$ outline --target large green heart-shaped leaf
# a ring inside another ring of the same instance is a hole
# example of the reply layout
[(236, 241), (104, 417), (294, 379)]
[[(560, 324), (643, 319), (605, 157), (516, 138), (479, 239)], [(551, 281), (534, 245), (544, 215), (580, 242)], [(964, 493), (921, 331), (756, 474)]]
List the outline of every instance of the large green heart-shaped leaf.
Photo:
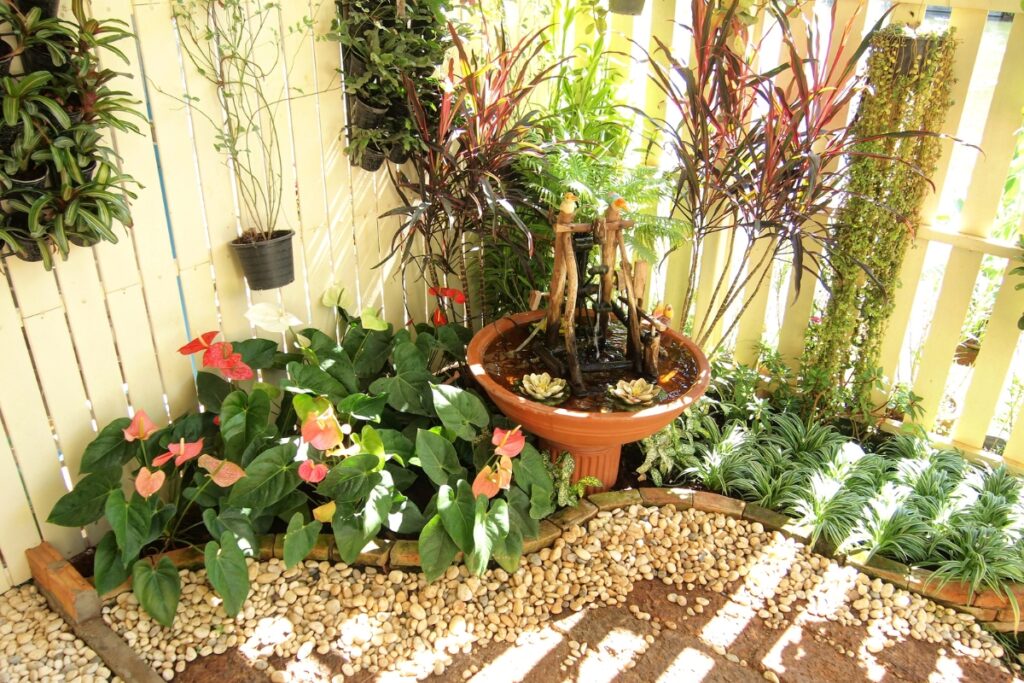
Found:
[(122, 490), (118, 488), (109, 493), (104, 509), (105, 515), (116, 537), (121, 552), (122, 564), (127, 567), (137, 558), (140, 551), (148, 539), (151, 527), (152, 509), (148, 503), (137, 494), (133, 494), (130, 500), (126, 499)]
[(223, 509), (219, 514), (212, 508), (208, 508), (203, 511), (203, 521), (212, 538), (221, 538), (226, 531), (231, 531), (234, 535), (245, 556), (254, 556), (258, 548), (255, 531), (254, 531), (251, 517), (242, 511), (235, 509)]
[(219, 544), (215, 541), (208, 542), (205, 548), (205, 565), (209, 581), (223, 600), (224, 612), (231, 617), (235, 617), (241, 609), (250, 591), (249, 576), (245, 556), (232, 531), (225, 531)]
[(225, 446), (225, 458), (236, 463), (242, 462), (242, 456), (248, 446), (267, 431), (271, 407), (269, 397), (265, 392), (257, 391), (247, 394), (243, 391), (235, 391), (223, 400), (220, 413), (221, 433)]
[(379, 422), (388, 397), (384, 394), (372, 396), (362, 393), (354, 393), (341, 400), (337, 405), (337, 411), (354, 419), (375, 422)]
[(515, 483), (529, 494), (531, 502), (530, 516), (536, 519), (543, 519), (554, 512), (554, 483), (546, 466), (544, 458), (532, 445), (526, 444), (519, 457), (513, 459), (513, 474)]
[(196, 375), (197, 390), (200, 402), (206, 409), (215, 413), (219, 413), (225, 398), (232, 393), (233, 389), (232, 385), (221, 377), (209, 372), (199, 371)]
[(253, 369), (267, 369), (272, 367), (278, 351), (278, 343), (271, 340), (260, 338), (254, 338), (232, 343), (232, 350), (240, 354), (243, 361)]
[(431, 386), (430, 381), (433, 377), (426, 367), (426, 361), (413, 343), (405, 342), (396, 346), (393, 353), (393, 361), (395, 365), (395, 374), (391, 376), (381, 377), (372, 382), (369, 388), (372, 393), (377, 394), (387, 393), (387, 404), (399, 412), (430, 416), (434, 414), (430, 397)]
[(504, 569), (510, 573), (516, 572), (519, 568), (522, 556), (523, 548), (523, 536), (519, 529), (515, 527), (511, 527), (507, 535), (498, 539), (493, 548), (492, 555), (493, 559)]
[(435, 515), (426, 524), (420, 534), (418, 546), (421, 567), (428, 581), (432, 582), (441, 577), (452, 563), (458, 552), (458, 548), (446, 531), (439, 515)]
[(128, 578), (129, 572), (122, 561), (114, 532), (110, 531), (106, 533), (97, 546), (93, 562), (95, 587), (97, 592), (101, 596), (117, 588)]
[(297, 473), (297, 466), (294, 460), (297, 450), (293, 442), (275, 446), (265, 451), (255, 458), (245, 470), (246, 476), (233, 485), (228, 500), (231, 507), (246, 507), (261, 511), (278, 502), (298, 486), (300, 480)]
[(445, 438), (431, 431), (421, 429), (417, 431), (415, 453), (428, 477), (438, 486), (449, 483), (452, 479), (465, 479), (467, 475), (465, 469), (461, 464), (453, 445)]
[(320, 532), (323, 526), (321, 522), (315, 520), (308, 524), (304, 524), (304, 519), (302, 513), (296, 512), (289, 521), (284, 542), (284, 561), (287, 568), (291, 568), (306, 558), (316, 544)]
[(387, 528), (398, 534), (414, 534), (420, 532), (425, 524), (426, 520), (419, 508), (414, 502), (403, 497), (397, 503), (393, 505), (388, 515)]
[(489, 423), (489, 415), (486, 408), (481, 400), (470, 392), (451, 385), (432, 385), (431, 390), (434, 409), (444, 426), (466, 441), (474, 441), (478, 435), (478, 429), (486, 428)]
[(339, 503), (354, 503), (365, 498), (369, 493), (381, 480), (380, 470), (383, 463), (379, 457), (371, 454), (356, 454), (345, 459), (331, 468), (327, 476), (318, 487), (318, 493), (334, 500)]
[(519, 529), (523, 538), (536, 538), (539, 533), (539, 522), (531, 514), (532, 503), (528, 495), (515, 484), (505, 495), (509, 503), (510, 519), (510, 528)]
[(138, 441), (130, 442), (124, 438), (123, 430), (127, 428), (132, 421), (128, 418), (119, 418), (104, 427), (93, 440), (86, 447), (83, 453), (80, 468), (80, 473), (90, 473), (114, 467), (121, 467), (130, 460), (138, 448)]
[(349, 326), (342, 344), (343, 348), (352, 362), (352, 366), (357, 377), (362, 380), (367, 380), (379, 374), (387, 360), (388, 354), (392, 339), (392, 329), (390, 325), (386, 331), (368, 331), (354, 323)]
[(473, 550), (466, 555), (465, 564), (470, 572), (479, 576), (483, 574), (492, 555), (497, 543), (509, 533), (509, 515), (507, 503), (504, 499), (498, 498), (490, 501), (483, 495), (479, 495), (476, 500), (473, 533)]
[(70, 492), (61, 497), (54, 506), (47, 520), (50, 523), (70, 527), (81, 527), (96, 521), (102, 516), (110, 491), (121, 489), (122, 468), (118, 466), (98, 470), (81, 479)]
[(467, 554), (473, 548), (473, 531), (475, 519), (475, 502), (471, 487), (467, 481), (463, 479), (457, 482), (457, 488), (453, 489), (446, 484), (441, 486), (437, 496), (437, 510), (448, 534), (460, 549)]
[(154, 566), (148, 558), (135, 562), (132, 570), (133, 592), (141, 605), (151, 617), (164, 626), (170, 628), (174, 620), (181, 592), (180, 578), (177, 569), (168, 557), (164, 557)]

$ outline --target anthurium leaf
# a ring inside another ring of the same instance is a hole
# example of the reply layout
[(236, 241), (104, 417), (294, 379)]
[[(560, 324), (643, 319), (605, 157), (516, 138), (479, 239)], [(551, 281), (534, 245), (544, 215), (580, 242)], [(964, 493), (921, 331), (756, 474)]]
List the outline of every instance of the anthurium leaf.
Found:
[(360, 319), (360, 325), (365, 330), (382, 332), (388, 330), (389, 324), (378, 316), (375, 309), (368, 307), (363, 309)]
[(250, 394), (240, 390), (232, 393), (223, 400), (220, 413), (221, 433), (225, 446), (225, 458), (236, 463), (240, 463), (244, 452), (248, 446), (267, 431), (270, 412), (270, 397), (263, 392), (255, 391)]
[(287, 367), (288, 373), (291, 379), (286, 386), (293, 390), (307, 391), (317, 395), (325, 395), (334, 403), (339, 402), (350, 393), (344, 384), (325, 371), (318, 367), (297, 362), (290, 362)]
[(386, 521), (393, 502), (390, 487), (383, 483), (375, 486), (368, 495), (362, 514), (363, 534), (366, 543), (372, 540), (378, 533)]
[(456, 360), (461, 361), (465, 359), (466, 355), (466, 349), (465, 342), (461, 337), (459, 332), (453, 325), (446, 325), (436, 329), (436, 337), (440, 345)]
[(459, 461), (455, 449), (447, 439), (431, 431), (421, 429), (417, 431), (415, 453), (428, 477), (438, 486), (449, 483), (451, 478), (466, 479), (466, 471)]
[(203, 511), (203, 521), (212, 538), (221, 538), (226, 531), (231, 531), (234, 535), (245, 556), (255, 556), (258, 545), (251, 518), (241, 510), (229, 509), (222, 510), (219, 514), (212, 508), (208, 508)]
[(129, 577), (129, 571), (122, 562), (114, 531), (108, 531), (96, 547), (93, 563), (94, 578), (96, 591), (102, 596), (120, 586)]
[(71, 491), (58, 500), (47, 519), (48, 523), (71, 527), (80, 527), (97, 521), (103, 514), (108, 497), (112, 490), (121, 490), (122, 467), (118, 466), (100, 469), (82, 478)]
[(355, 393), (346, 397), (337, 404), (337, 412), (355, 419), (378, 423), (387, 401), (387, 395), (370, 396), (362, 393)]
[(499, 540), (509, 533), (509, 514), (507, 502), (499, 497), (490, 502), (485, 495), (481, 495), (476, 498), (473, 532), (473, 550), (466, 555), (465, 563), (470, 572), (479, 576), (483, 574), (491, 557), (495, 547)]
[(441, 577), (452, 563), (458, 552), (458, 548), (446, 531), (439, 515), (435, 515), (426, 524), (420, 534), (418, 546), (421, 567), (429, 583)]
[(384, 446), (385, 453), (398, 455), (403, 463), (408, 463), (409, 459), (414, 455), (415, 450), (413, 442), (407, 438), (399, 431), (391, 429), (376, 429), (377, 433), (381, 440)]
[(118, 546), (121, 550), (122, 564), (127, 567), (137, 558), (140, 551), (148, 539), (151, 526), (152, 508), (137, 494), (133, 494), (129, 501), (119, 487), (109, 493), (104, 509), (105, 515), (116, 537)]
[(347, 330), (342, 345), (344, 350), (350, 358), (356, 376), (363, 380), (367, 380), (378, 375), (386, 363), (392, 337), (391, 326), (385, 331), (368, 331), (353, 323)]
[(521, 562), (523, 547), (523, 535), (519, 528), (512, 526), (509, 530), (508, 534), (502, 538), (498, 539), (494, 546), (492, 553), (493, 558), (503, 569), (511, 574), (518, 570)]
[(240, 547), (236, 538), (231, 531), (225, 531), (219, 544), (215, 541), (208, 542), (205, 548), (205, 565), (210, 583), (222, 598), (224, 611), (228, 616), (233, 617), (239, 613), (250, 591), (250, 585), (245, 555)]
[(266, 369), (272, 367), (278, 350), (277, 343), (268, 339), (254, 338), (241, 341), (232, 342), (232, 350), (240, 354), (243, 361), (253, 369)]
[(124, 437), (123, 430), (127, 428), (132, 421), (126, 417), (117, 419), (106, 425), (86, 447), (83, 453), (80, 468), (80, 473), (90, 473), (112, 467), (121, 467), (130, 460), (138, 448), (138, 442), (129, 442)]
[(509, 504), (510, 516), (510, 528), (519, 529), (523, 538), (532, 539), (538, 537), (540, 524), (531, 514), (531, 500), (523, 490), (517, 486), (512, 486), (506, 495)]
[(475, 502), (469, 482), (463, 479), (458, 481), (456, 490), (446, 484), (441, 486), (437, 496), (437, 510), (448, 534), (460, 550), (467, 554), (473, 547), (473, 531), (475, 520)]
[(379, 434), (376, 429), (369, 425), (365, 425), (358, 436), (353, 435), (353, 439), (359, 446), (362, 453), (370, 454), (376, 456), (379, 460), (384, 461), (385, 457), (385, 451), (383, 442)]
[(356, 454), (345, 459), (331, 468), (327, 476), (319, 485), (317, 491), (322, 495), (332, 499), (339, 503), (352, 503), (364, 499), (369, 493), (381, 480), (380, 470), (382, 463), (380, 457), (370, 454)]
[(290, 519), (285, 536), (284, 545), (284, 561), (287, 568), (291, 568), (306, 558), (317, 542), (319, 534), (323, 525), (317, 520), (305, 525), (302, 513), (296, 512)]
[(365, 546), (366, 540), (363, 531), (361, 516), (357, 516), (354, 512), (351, 505), (338, 505), (332, 523), (332, 529), (334, 533), (336, 544), (341, 560), (349, 564), (354, 563)]
[(207, 410), (216, 413), (220, 413), (220, 406), (232, 391), (231, 383), (211, 373), (199, 372), (196, 375), (196, 387), (199, 392), (199, 400)]
[(486, 408), (481, 400), (470, 392), (451, 385), (431, 385), (431, 391), (434, 409), (444, 426), (466, 441), (472, 441), (477, 438), (480, 429), (486, 428), (489, 423), (489, 415)]
[(371, 383), (369, 388), (372, 394), (387, 394), (387, 404), (399, 412), (431, 416), (433, 411), (430, 399), (430, 381), (433, 376), (427, 369), (426, 363), (418, 349), (411, 343), (406, 342), (397, 345), (393, 353), (393, 361), (395, 365), (395, 375), (380, 377)]
[(418, 506), (412, 500), (404, 499), (396, 505), (393, 505), (388, 515), (386, 527), (397, 534), (414, 534), (421, 531), (426, 521)]
[(553, 499), (554, 485), (552, 478), (545, 465), (544, 458), (531, 444), (526, 444), (519, 457), (513, 459), (513, 480), (528, 493), (531, 501), (531, 516), (535, 519), (543, 519), (554, 512), (554, 503)]
[(228, 501), (231, 507), (244, 507), (262, 510), (278, 502), (299, 485), (299, 478), (294, 460), (297, 448), (292, 442), (275, 446), (258, 455), (245, 469), (246, 475), (232, 486)]
[(133, 592), (145, 611), (159, 623), (168, 628), (172, 627), (180, 597), (181, 588), (179, 572), (169, 558), (163, 556), (155, 566), (150, 559), (138, 560), (132, 568)]
[(347, 394), (357, 392), (359, 388), (359, 382), (351, 360), (343, 350), (337, 349), (320, 359), (320, 368), (344, 386)]

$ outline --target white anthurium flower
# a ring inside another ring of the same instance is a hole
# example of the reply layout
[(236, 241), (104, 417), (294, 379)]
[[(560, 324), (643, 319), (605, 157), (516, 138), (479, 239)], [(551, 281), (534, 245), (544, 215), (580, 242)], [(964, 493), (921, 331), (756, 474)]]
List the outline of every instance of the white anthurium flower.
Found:
[(296, 345), (300, 348), (305, 349), (311, 347), (312, 343), (310, 338), (300, 333), (295, 333), (296, 341)]
[(283, 333), (302, 322), (299, 318), (278, 305), (271, 303), (258, 303), (250, 307), (244, 316), (255, 326), (271, 333)]
[(321, 304), (326, 307), (331, 309), (342, 307), (342, 300), (345, 292), (344, 288), (336, 285), (332, 285), (325, 290), (321, 299)]

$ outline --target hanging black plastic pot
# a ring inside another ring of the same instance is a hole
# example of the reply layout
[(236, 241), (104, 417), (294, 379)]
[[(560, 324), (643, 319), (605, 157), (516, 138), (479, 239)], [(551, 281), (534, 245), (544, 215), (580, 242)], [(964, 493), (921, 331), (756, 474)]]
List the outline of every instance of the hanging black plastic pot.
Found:
[(55, 67), (48, 49), (44, 46), (32, 46), (27, 48), (21, 53), (22, 67), (25, 73), (30, 73), (40, 71), (52, 71)]
[(609, 0), (609, 11), (613, 13), (627, 15), (636, 16), (642, 14), (646, 0)]
[(59, 10), (60, 0), (15, 0), (15, 4), (22, 13), (26, 14), (34, 8), (38, 8), (41, 10), (43, 17), (56, 17)]
[(0, 39), (0, 77), (9, 75), (10, 72), (13, 49), (10, 44), (1, 38)]
[(367, 66), (364, 60), (353, 54), (350, 53), (346, 55), (345, 62), (345, 71), (346, 75), (352, 78), (358, 78), (366, 73)]
[(35, 167), (10, 177), (10, 181), (14, 189), (36, 189), (48, 186), (49, 176), (47, 167)]
[(402, 146), (398, 145), (394, 145), (389, 148), (387, 158), (390, 162), (397, 164), (403, 164), (409, 159), (409, 152)]
[(930, 47), (930, 41), (925, 37), (917, 37), (903, 36), (896, 54), (896, 70), (902, 74), (909, 74), (917, 64), (922, 63), (927, 56)]
[(369, 147), (363, 150), (360, 160), (359, 166), (364, 170), (370, 172), (374, 172), (380, 169), (384, 162), (386, 157), (383, 151)]
[(352, 99), (351, 114), (351, 123), (357, 127), (365, 129), (370, 129), (377, 128), (384, 119), (388, 111), (388, 107), (378, 107), (364, 101), (358, 96)]
[(81, 247), (92, 247), (101, 241), (101, 238), (95, 235), (71, 232), (67, 234), (67, 239), (72, 244)]
[(274, 231), (270, 239), (253, 241), (243, 238), (239, 238), (231, 242), (230, 246), (237, 255), (250, 289), (261, 290), (279, 288), (294, 281), (294, 266), (292, 241), (294, 231)]

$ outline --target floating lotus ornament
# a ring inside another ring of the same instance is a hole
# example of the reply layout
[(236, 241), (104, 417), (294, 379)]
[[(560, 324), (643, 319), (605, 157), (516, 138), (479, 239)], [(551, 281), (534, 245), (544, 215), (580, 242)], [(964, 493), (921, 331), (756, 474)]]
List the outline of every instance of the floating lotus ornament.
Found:
[(632, 381), (620, 380), (617, 384), (608, 386), (608, 393), (614, 399), (629, 407), (639, 407), (651, 404), (659, 397), (661, 390), (657, 384), (652, 384), (641, 378)]
[(533, 374), (525, 374), (521, 380), (519, 387), (523, 394), (541, 403), (548, 405), (556, 405), (565, 401), (569, 395), (567, 383), (563, 378), (553, 378), (548, 372)]

